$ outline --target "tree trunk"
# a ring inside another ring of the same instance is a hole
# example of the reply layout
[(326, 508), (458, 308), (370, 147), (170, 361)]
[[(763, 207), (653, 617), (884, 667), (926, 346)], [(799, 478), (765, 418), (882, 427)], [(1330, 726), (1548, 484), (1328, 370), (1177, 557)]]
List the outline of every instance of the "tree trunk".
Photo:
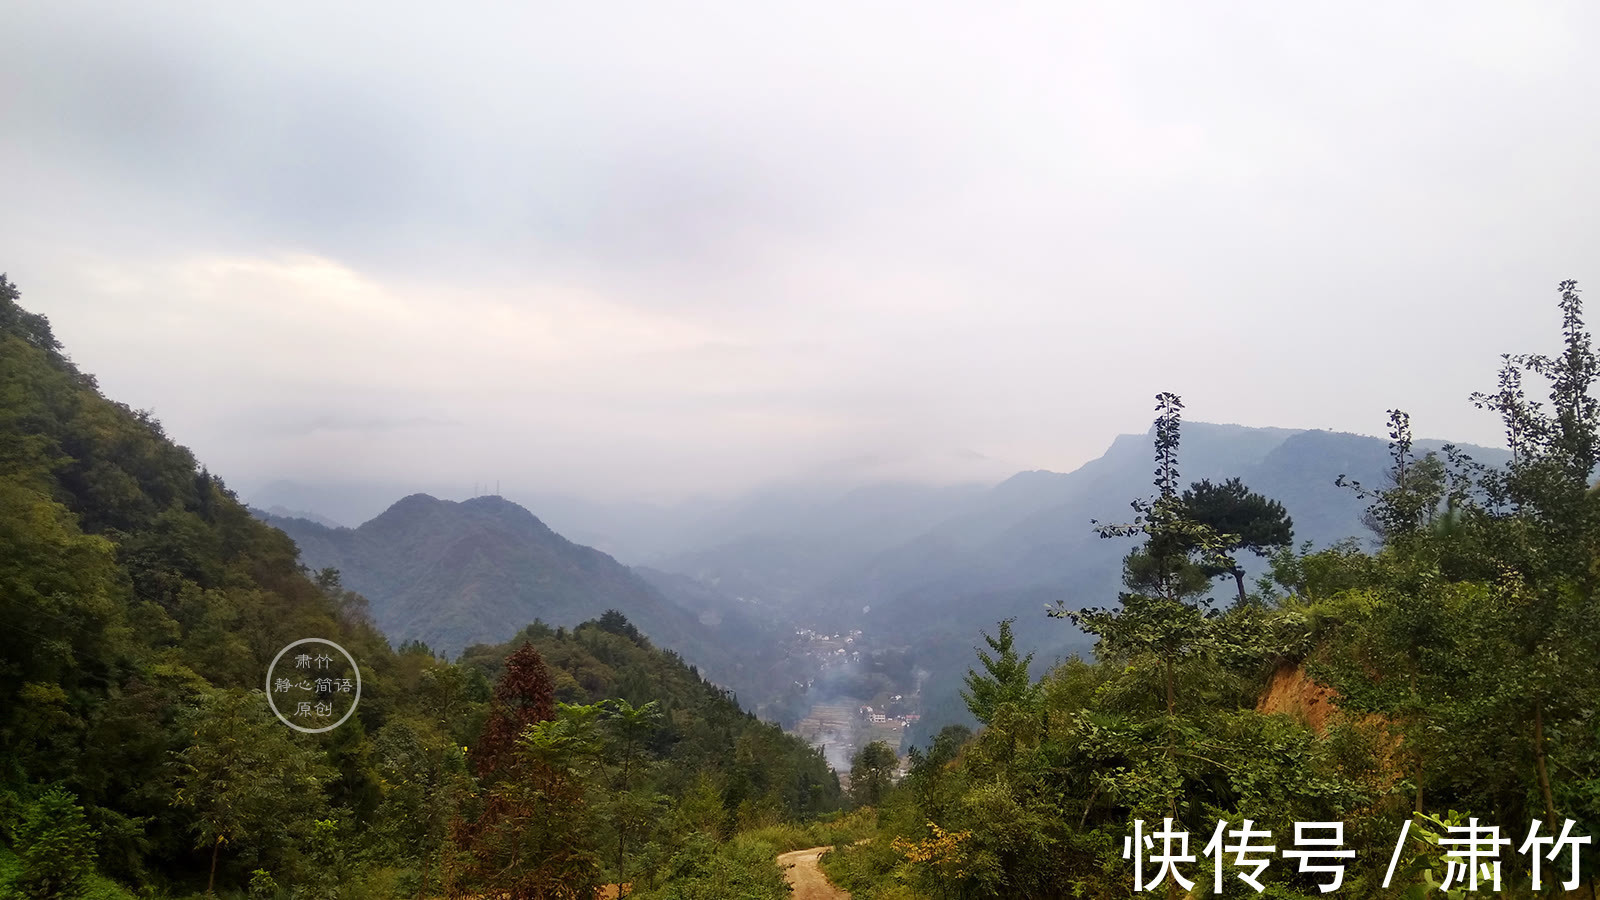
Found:
[[(626, 895), (623, 886), (625, 882), (624, 869), (626, 828), (625, 815), (618, 820), (618, 853), (617, 874), (618, 896), (619, 900)], [(631, 760), (633, 741), (633, 733), (629, 731), (624, 751), (622, 765), (622, 788), (621, 795), (631, 802)]]
[(1423, 811), (1424, 794), (1423, 789), (1423, 769), (1420, 754), (1417, 759), (1416, 774), (1416, 787), (1414, 805), (1414, 813), (1419, 814)]
[(215, 878), (222, 839), (220, 834), (214, 843), (207, 889), (207, 896), (214, 896), (214, 886)]
[[(1172, 720), (1175, 715), (1175, 703), (1172, 667), (1170, 659), (1164, 661), (1165, 690), (1168, 715), (1168, 738), (1165, 756), (1170, 760), (1175, 751), (1175, 734)], [(1176, 879), (1169, 876), (1167, 882), (1167, 892), (1168, 900), (1176, 900), (1177, 896)], [(1176, 792), (1169, 799), (1169, 809), (1172, 820), (1177, 821)]]
[[(1167, 894), (1168, 900), (1177, 900), (1178, 896), (1178, 889), (1176, 879), (1174, 876), (1176, 872), (1176, 867), (1168, 873), (1167, 882)], [(1173, 821), (1176, 825), (1177, 817), (1176, 794), (1170, 799), (1169, 810)]]
[(1546, 813), (1550, 820), (1552, 828), (1554, 829), (1557, 817), (1553, 801), (1553, 794), (1547, 768), (1542, 713), (1542, 701), (1535, 703), (1534, 732), (1534, 756), (1539, 783)]
[(1232, 573), (1236, 580), (1238, 591), (1239, 603), (1242, 605), (1247, 602), (1247, 597), (1243, 577), (1243, 570), (1239, 568), (1235, 568)]
[(625, 831), (619, 822), (619, 834), (617, 882), (618, 888), (618, 896), (619, 900), (627, 894), (624, 889), (625, 877), (623, 869), (624, 859)]

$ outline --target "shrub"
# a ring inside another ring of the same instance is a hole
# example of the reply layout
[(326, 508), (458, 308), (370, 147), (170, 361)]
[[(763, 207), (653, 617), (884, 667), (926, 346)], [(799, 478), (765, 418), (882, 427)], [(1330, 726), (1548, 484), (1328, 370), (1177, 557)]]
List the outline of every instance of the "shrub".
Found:
[(16, 829), (16, 850), (21, 864), (16, 883), (24, 896), (49, 900), (80, 897), (94, 869), (96, 832), (89, 827), (82, 808), (76, 805), (74, 795), (58, 788), (47, 792), (29, 806), (22, 822)]

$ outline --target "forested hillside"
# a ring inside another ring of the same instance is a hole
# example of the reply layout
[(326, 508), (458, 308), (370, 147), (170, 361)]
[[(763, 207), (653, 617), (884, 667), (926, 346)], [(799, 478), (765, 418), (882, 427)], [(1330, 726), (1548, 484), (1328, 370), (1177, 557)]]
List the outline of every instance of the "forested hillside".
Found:
[[(982, 730), (948, 729), (915, 754), (909, 776), (880, 799), (877, 836), (826, 854), (822, 867), (859, 900), (932, 897), (1123, 898), (1145, 891), (1167, 896), (1374, 897), (1593, 896), (1600, 870), (1591, 840), (1600, 828), (1600, 603), (1600, 496), (1591, 485), (1600, 456), (1600, 361), (1585, 326), (1575, 283), (1561, 284), (1561, 351), (1507, 356), (1498, 384), (1470, 401), (1504, 423), (1511, 460), (1490, 466), (1451, 446), (1427, 452), (1413, 440), (1409, 415), (1390, 410), (1390, 468), (1379, 480), (1340, 480), (1368, 509), (1364, 526), (1374, 539), (1303, 552), (1285, 541), (1293, 523), (1274, 502), (1251, 491), (1190, 480), (1178, 396), (1158, 396), (1153, 494), (1136, 502), (1130, 520), (1101, 522), (1096, 539), (1122, 552), (1123, 590), (1096, 603), (1053, 611), (1096, 638), (1093, 658), (1071, 659), (1034, 678), (1015, 632), (1052, 627), (1043, 617), (997, 623), (965, 681), (965, 701)], [(1231, 570), (1258, 551), (1268, 557), (1268, 576), (1228, 604), (1209, 600), (1214, 583), (1237, 586)], [(1474, 826), (1487, 854), (1470, 863), (1461, 851)], [(1335, 823), (1302, 836), (1295, 823)], [(1170, 868), (1157, 863), (1163, 853), (1187, 857)]]
[[(673, 654), (656, 648), (619, 612), (573, 629), (507, 623), (507, 644), (475, 646), (456, 664), (413, 642), (394, 650), (370, 619), (366, 602), (331, 571), (307, 573), (287, 535), (256, 520), (222, 483), (145, 414), (106, 399), (64, 354), (44, 318), (24, 311), (15, 287), (0, 276), (0, 620), (0, 897), (183, 896), (202, 891), (257, 897), (465, 896), (510, 890), (521, 896), (586, 896), (587, 886), (619, 880), (667, 893), (711, 877), (783, 887), (766, 844), (721, 844), (737, 829), (812, 818), (839, 808), (839, 784), (815, 750), (752, 717)], [(348, 722), (321, 733), (294, 732), (275, 719), (265, 696), (269, 663), (291, 642), (312, 637), (333, 641), (348, 651), (360, 669), (360, 699)]]
[(368, 598), (375, 623), (394, 641), (419, 640), (452, 657), (469, 644), (503, 639), (507, 626), (539, 620), (570, 627), (612, 608), (620, 612), (660, 644), (682, 653), (720, 683), (742, 690), (759, 684), (763, 661), (772, 645), (761, 622), (731, 610), (711, 622), (673, 602), (636, 573), (596, 549), (574, 543), (556, 533), (525, 508), (497, 496), (484, 496), (458, 503), (416, 493), (398, 500), (387, 511), (354, 529), (331, 527), (304, 519), (260, 515), (294, 539), (308, 568), (338, 568), (346, 586)]
[[(963, 678), (962, 700), (979, 729), (947, 728), (913, 751), (903, 779), (891, 746), (869, 743), (853, 759), (848, 800), (818, 751), (754, 717), (616, 609), (575, 626), (519, 622), (502, 642), (470, 644), (453, 662), (417, 640), (393, 648), (336, 570), (307, 571), (287, 535), (259, 521), (148, 416), (104, 398), (2, 278), (0, 284), (0, 759), (0, 897), (430, 897), (585, 898), (615, 884), (641, 900), (785, 897), (777, 852), (831, 843), (821, 868), (857, 899), (1123, 897), (1135, 893), (1386, 897), (1465, 896), (1449, 840), (1472, 821), (1499, 829), (1500, 895), (1592, 897), (1600, 875), (1593, 846), (1573, 839), (1600, 831), (1600, 495), (1591, 484), (1600, 456), (1599, 365), (1574, 283), (1562, 284), (1560, 353), (1507, 356), (1498, 385), (1470, 401), (1504, 423), (1511, 458), (1415, 442), (1407, 414), (1390, 410), (1387, 471), (1348, 470), (1337, 486), (1357, 502), (1368, 539), (1307, 548), (1289, 504), (1299, 470), (1264, 453), (1240, 471), (1189, 468), (1181, 399), (1158, 395), (1153, 488), (1126, 522), (1104, 518), (1086, 536), (1116, 561), (1122, 589), (1021, 619), (990, 605), (963, 614), (1001, 614)], [(346, 722), (322, 731), (287, 728), (273, 716), (268, 668), (294, 640), (336, 641), (360, 665), (359, 702)], [(1288, 852), (1302, 822), (1338, 823), (1342, 870), (1300, 868)], [(1030, 658), (1018, 633), (1074, 628), (1094, 639), (1093, 652), (1052, 665)], [(1159, 871), (1131, 835), (1186, 832), (1190, 859)], [(1234, 836), (1247, 820), (1261, 837), (1253, 851), (1206, 843), (1219, 826)]]

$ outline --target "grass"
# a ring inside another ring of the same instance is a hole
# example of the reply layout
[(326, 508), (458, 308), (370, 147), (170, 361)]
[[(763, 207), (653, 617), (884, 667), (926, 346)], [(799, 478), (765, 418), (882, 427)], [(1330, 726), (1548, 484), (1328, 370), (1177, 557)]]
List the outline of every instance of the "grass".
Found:
[(777, 853), (822, 846), (849, 844), (871, 835), (876, 827), (876, 811), (868, 808), (831, 818), (804, 824), (787, 823), (765, 826), (745, 831), (742, 835), (772, 845)]

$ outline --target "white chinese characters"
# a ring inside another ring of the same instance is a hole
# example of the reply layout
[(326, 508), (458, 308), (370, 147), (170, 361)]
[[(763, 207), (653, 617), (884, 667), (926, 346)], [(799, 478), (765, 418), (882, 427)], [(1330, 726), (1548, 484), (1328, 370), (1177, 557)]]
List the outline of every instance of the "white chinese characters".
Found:
[[(1270, 830), (1256, 827), (1255, 820), (1245, 819), (1237, 825), (1220, 819), (1200, 855), (1211, 862), (1211, 892), (1221, 895), (1233, 876), (1259, 894), (1267, 890), (1262, 878), (1277, 857), (1297, 862), (1296, 874), (1326, 876), (1312, 881), (1321, 893), (1331, 893), (1343, 886), (1348, 862), (1356, 858), (1356, 850), (1345, 847), (1343, 822), (1295, 822), (1293, 846), (1279, 850)], [(1502, 891), (1502, 852), (1514, 844), (1497, 826), (1481, 825), (1475, 816), (1464, 825), (1450, 825), (1437, 838), (1437, 849), (1447, 869), (1439, 891)], [(1135, 892), (1154, 891), (1169, 883), (1189, 892), (1196, 886), (1181, 867), (1199, 862), (1189, 849), (1189, 832), (1176, 829), (1172, 818), (1164, 818), (1160, 829), (1147, 832), (1144, 819), (1134, 821), (1132, 835), (1124, 838), (1122, 857), (1132, 863)], [(1543, 823), (1535, 818), (1517, 853), (1527, 857), (1533, 891), (1544, 889), (1544, 863), (1556, 863), (1564, 873), (1563, 889), (1574, 890), (1580, 883), (1580, 846), (1592, 843), (1590, 836), (1573, 836), (1574, 820), (1565, 820), (1558, 835), (1541, 834)], [(1396, 861), (1410, 831), (1409, 820), (1401, 831), (1395, 850)], [(1395, 873), (1392, 859), (1388, 876)]]
[[(321, 733), (337, 727), (351, 716), (360, 700), (361, 688), (360, 670), (352, 656), (336, 643), (322, 638), (305, 638), (282, 649), (267, 668), (267, 699), (274, 713), (288, 726), (304, 733)], [(316, 654), (304, 651), (290, 653), (306, 644), (320, 645), (335, 651), (337, 656), (318, 646)], [(279, 700), (285, 701), (280, 708)]]

